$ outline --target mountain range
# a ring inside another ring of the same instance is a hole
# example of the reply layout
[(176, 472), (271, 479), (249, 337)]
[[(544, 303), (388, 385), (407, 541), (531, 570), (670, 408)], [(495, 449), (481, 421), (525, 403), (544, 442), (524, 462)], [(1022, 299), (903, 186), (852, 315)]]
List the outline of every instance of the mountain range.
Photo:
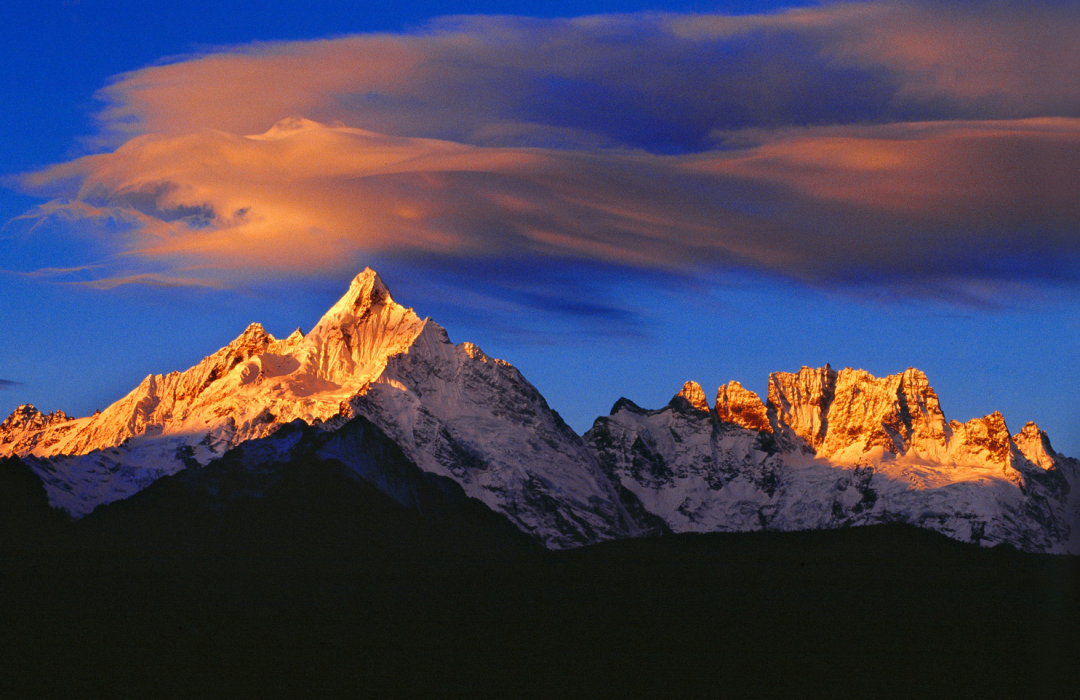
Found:
[(650, 411), (622, 398), (582, 436), (577, 435), (516, 368), (468, 343), (453, 344), (444, 328), (395, 302), (378, 274), (367, 268), (307, 335), (298, 330), (280, 341), (254, 323), (225, 347), (183, 372), (149, 376), (120, 400), (92, 416), (77, 418), (20, 405), (0, 426), (0, 457), (17, 458), (41, 479), (50, 504), (78, 518), (161, 483), (185, 483), (200, 493), (220, 493), (219, 471), (231, 469), (248, 496), (273, 487), (279, 477), (255, 478), (264, 464), (331, 462), (351, 478), (412, 510), (475, 514), (472, 498), (551, 550), (663, 533), (820, 529), (904, 522), (985, 546), (1007, 544), (1029, 552), (1080, 554), (1080, 461), (1055, 453), (1046, 433), (1030, 422), (1012, 434), (999, 412), (965, 422), (947, 421), (925, 374), (912, 368), (880, 379), (858, 369), (809, 368), (771, 374), (765, 400), (734, 382), (720, 388), (712, 405), (700, 385), (688, 381), (666, 406)]

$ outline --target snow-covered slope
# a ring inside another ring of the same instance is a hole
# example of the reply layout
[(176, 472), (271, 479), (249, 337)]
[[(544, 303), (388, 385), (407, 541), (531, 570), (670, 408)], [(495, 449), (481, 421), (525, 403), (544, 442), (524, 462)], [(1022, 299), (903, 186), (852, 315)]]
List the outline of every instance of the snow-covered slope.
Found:
[[(983, 544), (1006, 542), (1031, 551), (1080, 550), (1080, 462), (1055, 454), (1045, 433), (1031, 423), (1012, 436), (999, 412), (964, 423), (946, 420), (925, 375), (914, 369), (880, 379), (860, 370), (823, 368), (771, 374), (766, 402), (734, 381), (720, 388), (713, 407), (700, 386), (689, 381), (667, 407), (648, 412), (623, 399), (582, 438), (575, 434), (517, 369), (468, 343), (452, 344), (443, 328), (395, 302), (377, 274), (369, 269), (356, 276), (346, 293), (305, 336), (300, 330), (279, 341), (254, 323), (230, 344), (185, 371), (149, 376), (125, 397), (93, 416), (71, 419), (60, 411), (47, 415), (23, 405), (0, 425), (0, 456), (17, 454), (43, 478), (51, 502), (77, 516), (141, 490), (160, 477), (209, 463), (242, 442), (266, 437), (295, 420), (333, 432), (357, 415), (367, 417), (424, 470), (455, 479), (466, 491), (550, 547), (567, 547), (667, 528), (680, 531), (818, 528), (902, 520)], [(347, 440), (343, 446), (335, 458), (349, 465)]]
[(649, 412), (621, 399), (608, 417), (598, 418), (586, 436), (609, 476), (637, 495), (648, 510), (660, 516), (676, 532), (693, 531), (824, 528), (880, 522), (910, 522), (961, 539), (989, 545), (1005, 542), (1029, 551), (1080, 552), (1077, 524), (1080, 520), (1080, 462), (1054, 453), (1046, 434), (1031, 422), (1011, 437), (1000, 412), (964, 423), (946, 422), (936, 395), (923, 373), (914, 369), (879, 379), (862, 370), (825, 368), (771, 374), (767, 402), (733, 382), (719, 389), (715, 408), (709, 407), (699, 386), (689, 381), (667, 407)]
[(187, 371), (149, 376), (124, 398), (94, 416), (71, 420), (61, 413), (43, 416), (32, 407), (22, 407), (0, 427), (0, 455), (17, 454), (43, 477), (52, 502), (77, 515), (140, 490), (159, 477), (211, 461), (239, 443), (271, 434), (281, 425), (297, 419), (332, 431), (354, 415), (365, 415), (401, 444), (409, 457), (426, 470), (455, 478), (468, 492), (550, 546), (561, 547), (640, 533), (584, 442), (547, 405), (542, 396), (510, 364), (490, 358), (470, 343), (453, 346), (443, 328), (395, 302), (379, 276), (369, 268), (355, 278), (349, 289), (305, 337), (299, 330), (281, 341), (253, 323), (234, 341)]
[(615, 490), (580, 437), (570, 429), (531, 384), (510, 364), (490, 357), (471, 343), (452, 345), (443, 329), (431, 323), (419, 337), (412, 351), (391, 358), (381, 378), (353, 402), (354, 409), (385, 430), (423, 469), (455, 478), (470, 494), (506, 515), (526, 532), (537, 534), (551, 546), (566, 547), (640, 532), (624, 508)]

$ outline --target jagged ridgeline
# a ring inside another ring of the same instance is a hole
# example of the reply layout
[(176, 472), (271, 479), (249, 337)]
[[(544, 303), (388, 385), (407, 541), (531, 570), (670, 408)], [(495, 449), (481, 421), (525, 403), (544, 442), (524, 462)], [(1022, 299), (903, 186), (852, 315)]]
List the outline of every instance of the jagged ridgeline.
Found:
[[(701, 387), (689, 381), (664, 409), (644, 410), (623, 398), (582, 437), (574, 433), (516, 368), (468, 343), (453, 344), (444, 328), (395, 302), (378, 274), (367, 268), (307, 335), (298, 330), (280, 341), (253, 323), (234, 341), (187, 371), (149, 376), (124, 398), (94, 416), (72, 419), (60, 411), (46, 415), (22, 405), (0, 427), (0, 456), (16, 455), (43, 480), (50, 504), (78, 517), (136, 493), (165, 476), (209, 465), (240, 444), (267, 438), (295, 420), (329, 435), (361, 416), (379, 429), (422, 471), (457, 482), (463, 491), (552, 549), (654, 533), (817, 529), (876, 523), (910, 523), (984, 545), (1007, 543), (1032, 552), (1079, 552), (1080, 462), (1055, 453), (1046, 434), (1031, 422), (1012, 435), (999, 412), (964, 423), (946, 420), (925, 375), (914, 369), (879, 379), (861, 370), (823, 368), (771, 374), (766, 401), (734, 382), (720, 388), (712, 407)], [(356, 473), (378, 487), (382, 477)], [(334, 457), (350, 465), (349, 454)]]
[(714, 407), (710, 407), (700, 386), (691, 381), (661, 410), (645, 410), (624, 399), (615, 404), (610, 416), (598, 418), (585, 436), (607, 474), (678, 533), (760, 529), (799, 530), (882, 523), (908, 523), (939, 531), (956, 539), (989, 545), (1007, 542), (1027, 551), (1076, 552), (1075, 532), (1080, 508), (1076, 490), (1080, 462), (1055, 453), (1045, 432), (1031, 422), (1011, 436), (1000, 412), (964, 423), (946, 420), (923, 372), (913, 369), (881, 379), (852, 368), (837, 372), (828, 367), (771, 374), (766, 402), (734, 381), (719, 389)]

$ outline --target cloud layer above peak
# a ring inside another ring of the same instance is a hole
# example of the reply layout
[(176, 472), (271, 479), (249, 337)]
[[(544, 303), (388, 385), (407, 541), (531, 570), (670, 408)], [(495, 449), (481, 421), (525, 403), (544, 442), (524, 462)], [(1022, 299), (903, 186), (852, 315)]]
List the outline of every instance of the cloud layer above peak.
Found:
[(103, 89), (102, 140), (114, 149), (22, 177), (22, 189), (57, 199), (31, 216), (70, 221), (125, 217), (126, 225), (98, 227), (128, 267), (136, 259), (169, 273), (198, 269), (203, 276), (334, 270), (372, 253), (443, 259), (573, 260), (666, 273), (702, 275), (745, 268), (822, 284), (886, 287), (907, 293), (964, 296), (972, 289), (1034, 281), (1080, 283), (1080, 43), (1080, 9), (1074, 3), (960, 4), (873, 2), (835, 4), (757, 16), (640, 14), (557, 20), (499, 17), (448, 18), (414, 33), (240, 46), (130, 72)]
[(1075, 39), (1080, 9), (1075, 3), (1022, 3), (856, 2), (746, 16), (642, 14), (548, 20), (514, 17), (460, 17), (437, 20), (418, 33), (345, 36), (334, 39), (241, 46), (127, 73), (100, 92), (108, 107), (100, 114), (105, 130), (174, 135), (209, 127), (239, 134), (261, 133), (286, 116), (302, 115), (324, 123), (340, 122), (385, 134), (430, 137), (475, 144), (529, 146), (622, 146), (668, 153), (709, 150), (715, 131), (747, 128), (950, 119), (1014, 119), (1047, 116), (1080, 116), (1080, 47)]

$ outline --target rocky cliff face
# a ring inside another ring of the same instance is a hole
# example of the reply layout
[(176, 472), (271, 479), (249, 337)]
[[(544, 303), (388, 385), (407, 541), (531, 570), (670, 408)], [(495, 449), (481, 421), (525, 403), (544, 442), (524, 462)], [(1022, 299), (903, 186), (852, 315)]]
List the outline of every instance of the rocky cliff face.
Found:
[(778, 372), (770, 375), (768, 390), (768, 413), (778, 439), (785, 447), (800, 448), (811, 453), (822, 445), (827, 427), (827, 417), (836, 389), (836, 372), (828, 365), (821, 369), (801, 368), (797, 374)]
[(1048, 471), (1055, 469), (1060, 456), (1055, 453), (1051, 446), (1049, 438), (1045, 431), (1040, 430), (1034, 422), (1027, 422), (1020, 432), (1012, 436), (1012, 440), (1025, 459), (1042, 469)]
[(881, 379), (853, 368), (835, 371), (828, 367), (770, 375), (768, 403), (735, 383), (719, 388), (715, 410), (690, 403), (686, 387), (665, 408), (649, 412), (621, 399), (608, 417), (599, 417), (585, 437), (598, 455), (606, 472), (676, 531), (826, 528), (878, 522), (911, 522), (961, 539), (990, 544), (1005, 542), (1031, 551), (1078, 551), (1080, 462), (1055, 454), (1045, 433), (1031, 422), (1012, 437), (1000, 412), (964, 423), (947, 423), (925, 374), (913, 369)]
[(0, 423), (0, 456), (8, 456), (14, 454), (26, 454), (40, 446), (46, 450), (52, 443), (61, 438), (73, 427), (70, 423), (71, 419), (62, 411), (55, 411), (44, 415), (32, 405), (20, 405), (7, 419)]
[(720, 387), (717, 394), (716, 403), (717, 418), (721, 421), (734, 424), (758, 432), (773, 433), (773, 428), (764, 403), (756, 393), (745, 389), (736, 381), (731, 381), (727, 385)]

